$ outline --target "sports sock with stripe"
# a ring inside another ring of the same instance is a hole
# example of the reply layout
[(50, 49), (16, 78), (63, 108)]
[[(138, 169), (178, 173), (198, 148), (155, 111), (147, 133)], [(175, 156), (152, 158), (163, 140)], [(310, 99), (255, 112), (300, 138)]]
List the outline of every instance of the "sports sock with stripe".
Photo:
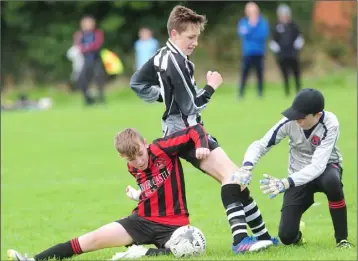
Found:
[(241, 242), (244, 238), (248, 236), (247, 231), (244, 209), (242, 204), (240, 200), (240, 185), (236, 184), (227, 184), (222, 186), (221, 193), (222, 202), (224, 207), (226, 211), (227, 218), (230, 226), (233, 238), (233, 245), (236, 245)]
[(72, 257), (72, 256), (81, 254), (82, 252), (81, 248), (78, 241), (78, 237), (64, 243), (61, 243), (49, 248), (46, 250), (34, 256), (34, 259), (37, 261), (52, 259), (57, 259), (61, 260), (63, 259)]

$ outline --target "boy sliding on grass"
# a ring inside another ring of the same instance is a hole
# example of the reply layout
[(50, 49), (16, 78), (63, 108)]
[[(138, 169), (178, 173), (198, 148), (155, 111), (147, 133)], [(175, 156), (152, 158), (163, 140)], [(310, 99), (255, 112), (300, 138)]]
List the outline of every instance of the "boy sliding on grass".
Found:
[(135, 244), (154, 244), (158, 249), (147, 249), (143, 247), (132, 248), (132, 255), (127, 257), (137, 258), (147, 255), (171, 254), (171, 251), (181, 252), (186, 255), (197, 250), (186, 240), (178, 242), (174, 245), (166, 245), (175, 230), (189, 224), (189, 213), (187, 208), (184, 178), (181, 163), (178, 156), (178, 152), (189, 145), (194, 144), (196, 158), (205, 159), (209, 154), (207, 135), (201, 125), (196, 125), (172, 134), (164, 138), (154, 140), (153, 144), (147, 144), (145, 140), (136, 130), (128, 128), (118, 133), (115, 137), (115, 147), (121, 158), (126, 159), (129, 172), (135, 179), (141, 190), (138, 204), (131, 215), (108, 224), (74, 239), (53, 246), (37, 254), (33, 258), (29, 258), (12, 249), (8, 250), (8, 257), (12, 260), (33, 260), (62, 259), (106, 248), (125, 246)]

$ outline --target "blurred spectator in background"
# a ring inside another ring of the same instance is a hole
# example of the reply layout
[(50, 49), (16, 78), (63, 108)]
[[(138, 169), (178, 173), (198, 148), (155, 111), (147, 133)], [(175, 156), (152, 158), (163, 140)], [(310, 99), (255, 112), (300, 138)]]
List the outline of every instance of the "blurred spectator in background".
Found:
[(159, 48), (159, 42), (153, 37), (152, 32), (149, 28), (144, 27), (139, 30), (138, 36), (139, 34), (139, 39), (135, 42), (135, 46), (136, 66), (136, 70), (139, 70), (142, 66), (144, 64), (152, 57)]
[(38, 99), (39, 100), (33, 100), (29, 99), (28, 95), (24, 94), (20, 94), (17, 99), (17, 100), (13, 101), (9, 100), (3, 101), (3, 98), (1, 101), (1, 111), (7, 111), (24, 110), (28, 111), (29, 110), (46, 110), (51, 108), (53, 103), (51, 98), (46, 97)]
[(293, 74), (295, 79), (296, 89), (296, 93), (301, 89), (300, 73), (299, 52), (304, 44), (304, 40), (300, 33), (299, 27), (291, 18), (291, 10), (289, 6), (282, 4), (278, 6), (277, 11), (278, 20), (273, 29), (272, 36), (273, 39), (271, 40), (269, 45), (271, 50), (276, 54), (278, 64), (282, 74), (284, 82), (285, 92), (286, 96), (289, 96), (290, 92), (289, 85), (289, 78), (290, 70)]
[[(106, 75), (100, 55), (100, 53), (104, 40), (104, 35), (102, 31), (96, 28), (96, 23), (95, 19), (91, 16), (87, 16), (82, 17), (80, 24), (80, 31), (75, 33), (74, 36), (76, 46), (78, 46), (81, 52), (84, 57), (84, 62), (82, 70), (79, 76), (78, 83), (78, 87), (83, 93), (86, 104), (89, 105), (94, 104), (96, 101), (100, 102), (104, 102), (104, 89), (106, 81)], [(96, 83), (99, 92), (97, 101), (89, 91), (89, 86), (92, 80)]]
[(241, 19), (238, 23), (237, 32), (241, 40), (241, 50), (242, 54), (241, 71), (241, 81), (239, 89), (239, 98), (243, 98), (245, 86), (247, 81), (247, 78), (252, 67), (255, 67), (257, 75), (258, 85), (258, 95), (261, 97), (263, 94), (264, 61), (265, 49), (265, 44), (269, 34), (269, 27), (268, 23), (264, 17), (260, 15), (260, 10), (256, 3), (252, 2), (248, 2), (245, 7), (245, 13), (246, 17)]

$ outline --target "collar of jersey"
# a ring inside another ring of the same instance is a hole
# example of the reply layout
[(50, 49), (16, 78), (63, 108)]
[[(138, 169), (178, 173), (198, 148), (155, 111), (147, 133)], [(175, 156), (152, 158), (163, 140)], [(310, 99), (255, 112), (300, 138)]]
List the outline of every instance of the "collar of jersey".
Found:
[(181, 54), (187, 61), (188, 57), (173, 43), (169, 38), (166, 44), (167, 46), (172, 52)]
[(319, 122), (323, 124), (325, 115), (325, 113), (326, 112), (322, 111), (322, 114), (319, 120)]

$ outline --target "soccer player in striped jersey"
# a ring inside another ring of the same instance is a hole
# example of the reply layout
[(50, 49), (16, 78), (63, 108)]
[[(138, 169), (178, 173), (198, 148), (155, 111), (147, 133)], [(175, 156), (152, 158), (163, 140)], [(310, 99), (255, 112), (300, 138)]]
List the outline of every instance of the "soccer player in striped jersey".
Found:
[[(223, 81), (220, 73), (208, 71), (207, 76), (207, 85), (201, 89), (197, 87), (194, 75), (194, 64), (188, 59), (198, 44), (198, 38), (206, 23), (206, 18), (183, 6), (175, 6), (169, 16), (167, 26), (169, 37), (166, 46), (162, 48), (137, 71), (133, 75), (130, 83), (131, 87), (140, 98), (147, 102), (164, 102), (165, 110), (162, 119), (162, 128), (164, 136), (187, 127), (202, 123), (201, 112), (208, 104), (209, 100)], [(206, 173), (222, 184), (221, 195), (223, 205), (225, 209), (233, 238), (232, 251), (236, 253), (240, 253), (255, 249), (259, 250), (273, 244), (277, 244), (278, 240), (271, 237), (267, 230), (259, 209), (255, 201), (250, 195), (250, 191), (246, 186), (249, 167), (245, 170), (237, 166), (227, 155), (214, 137), (208, 134), (210, 154), (206, 160), (198, 160), (195, 156), (195, 151), (193, 147), (180, 153), (180, 157), (188, 161), (195, 167)], [(248, 236), (247, 225), (251, 228), (254, 237)], [(262, 241), (260, 248), (256, 241)]]
[(146, 255), (171, 254), (170, 248), (165, 245), (175, 230), (189, 224), (189, 215), (186, 202), (185, 186), (182, 167), (177, 153), (189, 144), (194, 144), (197, 159), (205, 159), (209, 154), (207, 135), (201, 125), (197, 125), (177, 132), (164, 138), (157, 139), (151, 144), (147, 144), (145, 140), (136, 130), (129, 128), (118, 133), (115, 137), (115, 147), (121, 158), (126, 159), (129, 172), (135, 178), (138, 185), (141, 189), (138, 205), (129, 216), (103, 226), (93, 231), (63, 243), (55, 245), (31, 258), (27, 257), (12, 249), (8, 250), (8, 257), (12, 260), (39, 260), (72, 258), (72, 256), (107, 248), (133, 245), (153, 244), (159, 249), (136, 248), (135, 259)]
[(264, 174), (265, 178), (260, 181), (263, 192), (273, 198), (283, 192), (284, 196), (279, 229), (279, 236), (282, 243), (286, 245), (295, 244), (303, 242), (300, 224), (302, 215), (314, 202), (314, 193), (319, 192), (326, 193), (330, 213), (333, 223), (337, 248), (349, 248), (353, 245), (347, 241), (348, 234), (347, 223), (347, 209), (344, 197), (343, 186), (341, 182), (342, 174), (342, 156), (336, 144), (339, 136), (339, 123), (337, 117), (332, 112), (324, 111), (324, 97), (319, 90), (306, 88), (299, 92), (296, 96), (291, 107), (282, 113), (284, 117), (267, 132), (263, 138), (252, 143), (248, 148), (244, 156), (243, 165), (252, 167), (256, 165), (260, 158), (285, 137), (289, 137), (289, 148), (288, 177), (280, 179)]

